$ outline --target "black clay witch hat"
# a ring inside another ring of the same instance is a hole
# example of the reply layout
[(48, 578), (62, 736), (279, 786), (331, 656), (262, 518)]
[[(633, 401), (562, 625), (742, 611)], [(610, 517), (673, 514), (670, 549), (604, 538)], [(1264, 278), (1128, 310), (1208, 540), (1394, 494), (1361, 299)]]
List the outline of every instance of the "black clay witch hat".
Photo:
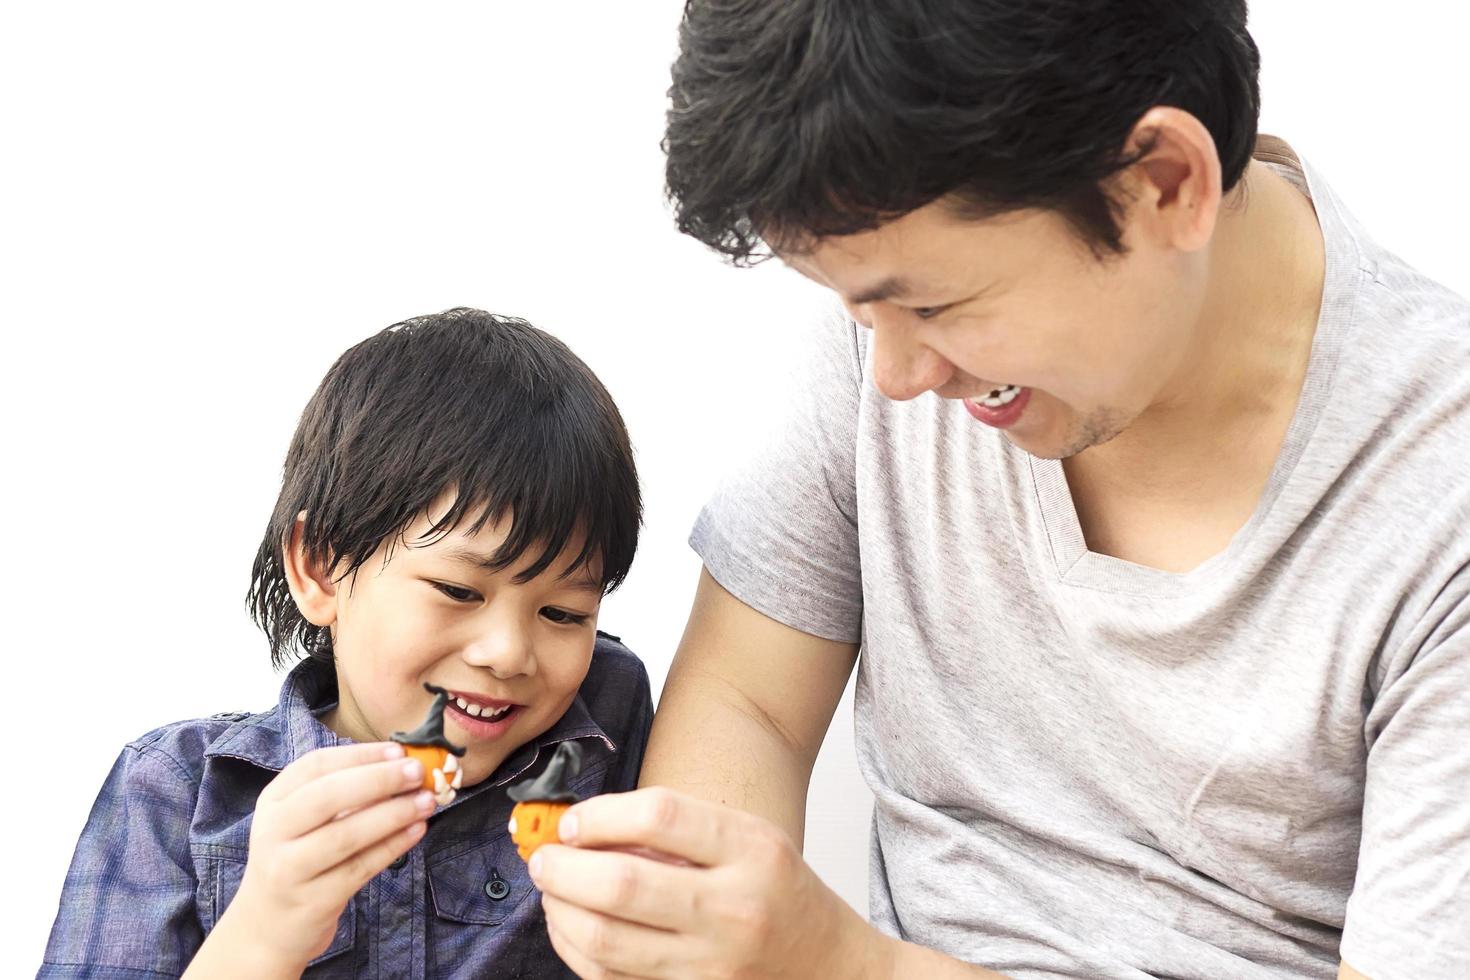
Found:
[(391, 735), (391, 741), (413, 745), (431, 745), (445, 749), (455, 756), (463, 756), (466, 752), (466, 748), (450, 743), (444, 733), (444, 712), (450, 695), (445, 689), (426, 683), (423, 687), (435, 696), (428, 713), (419, 727), (411, 732), (396, 732)]
[(583, 761), (583, 750), (575, 741), (561, 741), (547, 766), (537, 777), (517, 783), (509, 787), (507, 792), (511, 799), (520, 802), (529, 801), (576, 802), (580, 799), (568, 786), (570, 780), (580, 773)]

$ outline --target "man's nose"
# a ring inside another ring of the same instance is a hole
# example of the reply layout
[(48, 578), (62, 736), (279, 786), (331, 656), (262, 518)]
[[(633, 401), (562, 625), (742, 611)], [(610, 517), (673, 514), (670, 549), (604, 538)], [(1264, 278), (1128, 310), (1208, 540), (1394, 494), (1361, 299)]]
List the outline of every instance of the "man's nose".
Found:
[(943, 385), (954, 373), (953, 365), (918, 340), (912, 326), (905, 322), (906, 312), (887, 313), (870, 308), (862, 322), (871, 327), (872, 332), (874, 380), (880, 391), (894, 401), (905, 401)]
[(466, 663), (489, 670), (498, 678), (533, 675), (537, 668), (528, 627), (506, 615), (487, 622), (474, 639), (463, 649), (462, 656)]

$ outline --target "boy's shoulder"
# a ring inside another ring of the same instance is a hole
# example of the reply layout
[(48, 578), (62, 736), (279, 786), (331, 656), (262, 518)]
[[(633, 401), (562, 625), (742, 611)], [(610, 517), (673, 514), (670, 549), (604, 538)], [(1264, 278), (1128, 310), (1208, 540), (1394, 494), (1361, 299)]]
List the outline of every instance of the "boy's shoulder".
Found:
[(650, 684), (646, 668), (638, 656), (623, 643), (620, 637), (599, 630), (587, 675), (578, 692), (594, 716), (601, 722), (604, 715), (618, 716), (644, 704), (651, 704)]
[(280, 727), (277, 723), (279, 708), (278, 704), (263, 712), (230, 711), (199, 718), (180, 720), (153, 729), (126, 744), (122, 753), (141, 762), (150, 762), (174, 772), (180, 779), (196, 784), (201, 781), (208, 757), (228, 752), (231, 746), (242, 743), (279, 741)]

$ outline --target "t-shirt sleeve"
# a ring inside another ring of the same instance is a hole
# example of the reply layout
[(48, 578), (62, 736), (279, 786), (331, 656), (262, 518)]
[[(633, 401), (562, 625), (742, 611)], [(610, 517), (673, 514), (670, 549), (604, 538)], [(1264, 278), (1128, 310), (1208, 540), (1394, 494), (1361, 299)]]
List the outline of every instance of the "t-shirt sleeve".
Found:
[(58, 911), (38, 978), (113, 978), (178, 977), (204, 941), (196, 907), (196, 882), (189, 847), (189, 830), (197, 795), (196, 784), (163, 753), (130, 745), (117, 760), (95, 803), (80, 838), (64, 884)]
[(1470, 597), (1431, 610), (1428, 641), (1384, 683), (1368, 712), (1366, 730), (1368, 753), (1359, 866), (1349, 902), (1341, 951), (1343, 960), (1373, 980), (1462, 980), (1470, 975)]
[(698, 518), (690, 542), (712, 577), (736, 598), (773, 619), (809, 634), (844, 642), (859, 642), (862, 608), (855, 473), (856, 435), (860, 405), (862, 349), (854, 322), (835, 312), (820, 327), (811, 351), (798, 370), (787, 415), (768, 449), (724, 481)]

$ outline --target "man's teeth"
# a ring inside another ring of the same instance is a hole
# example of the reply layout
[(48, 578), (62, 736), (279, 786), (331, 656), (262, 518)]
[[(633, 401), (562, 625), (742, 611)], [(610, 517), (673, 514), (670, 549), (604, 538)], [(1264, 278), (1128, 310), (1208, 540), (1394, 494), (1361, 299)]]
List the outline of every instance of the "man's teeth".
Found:
[(487, 707), (472, 703), (463, 698), (456, 698), (455, 703), (460, 709), (473, 717), (492, 719), (500, 716), (510, 709), (511, 705), (506, 705), (499, 708)]
[(1021, 390), (1019, 386), (1012, 385), (1007, 386), (990, 391), (986, 397), (976, 399), (979, 403), (987, 407), (996, 408), (1009, 404), (1018, 396)]

